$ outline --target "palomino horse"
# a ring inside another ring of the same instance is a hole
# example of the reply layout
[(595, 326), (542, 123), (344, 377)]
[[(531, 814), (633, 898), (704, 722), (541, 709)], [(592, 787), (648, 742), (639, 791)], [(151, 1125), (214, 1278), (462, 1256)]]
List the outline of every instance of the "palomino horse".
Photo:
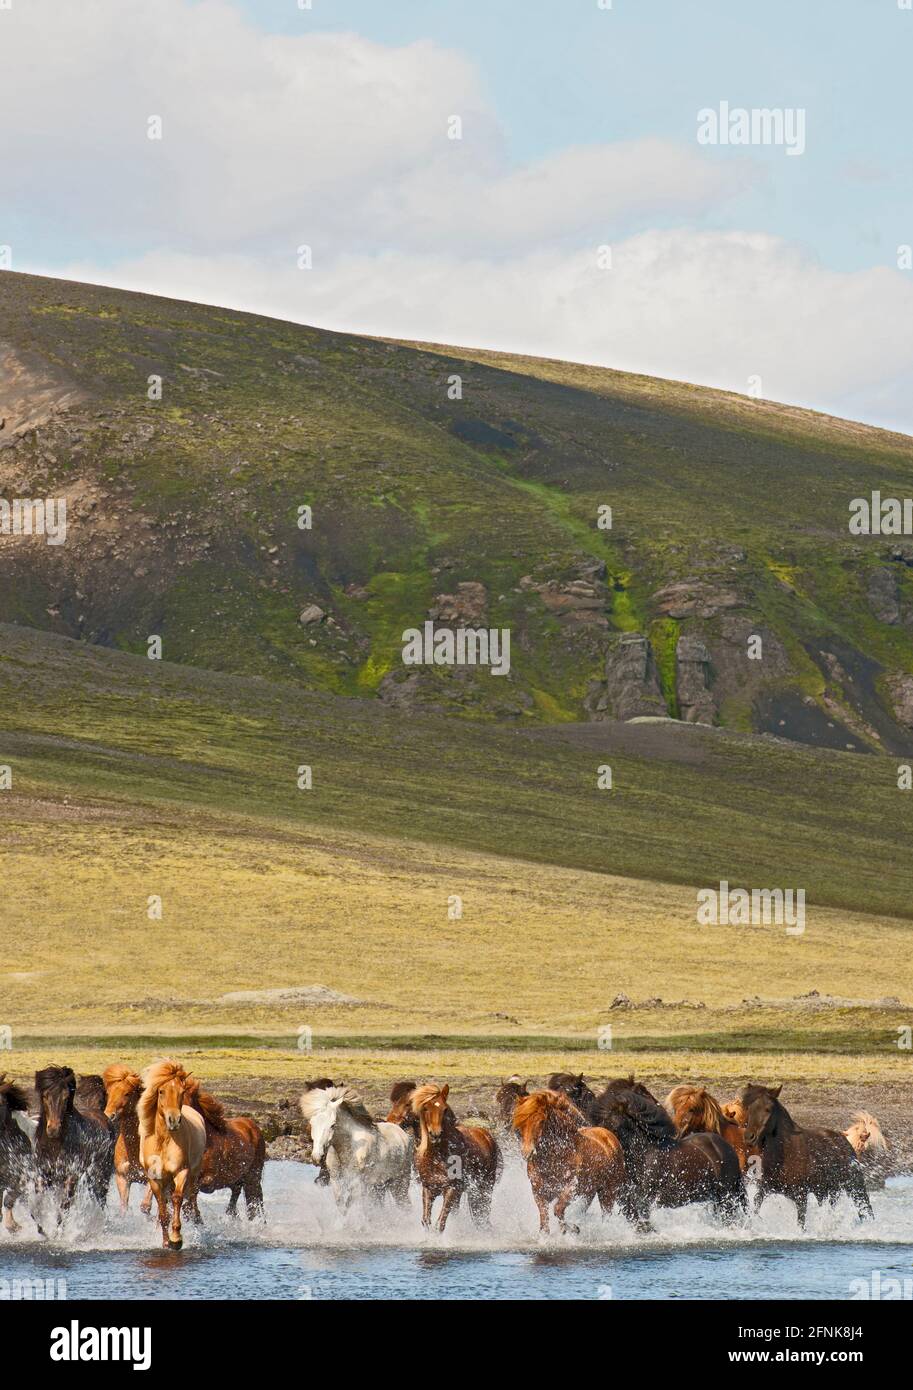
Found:
[(70, 1067), (49, 1066), (35, 1074), (35, 1087), (38, 1094), (39, 1118), (35, 1141), (35, 1165), (40, 1187), (60, 1191), (59, 1214), (65, 1213), (73, 1200), (80, 1176), (85, 1175), (90, 1193), (101, 1206), (105, 1205), (112, 1168), (115, 1140), (104, 1113), (92, 1108), (83, 1113), (75, 1108), (76, 1078)]
[(735, 1150), (716, 1133), (695, 1133), (679, 1139), (673, 1122), (660, 1105), (639, 1090), (627, 1089), (623, 1083), (614, 1083), (600, 1096), (596, 1107), (602, 1124), (616, 1135), (622, 1145), (628, 1177), (621, 1204), (640, 1229), (649, 1229), (650, 1206), (677, 1207), (693, 1202), (711, 1201), (718, 1215), (729, 1218), (747, 1209), (743, 1181)]
[(312, 1162), (319, 1164), (325, 1159), (335, 1197), (341, 1207), (346, 1210), (360, 1193), (379, 1202), (389, 1193), (401, 1205), (406, 1205), (412, 1169), (412, 1143), (408, 1134), (395, 1123), (375, 1121), (368, 1113), (360, 1097), (347, 1086), (305, 1091), (299, 1102), (302, 1113), (310, 1126), (312, 1145)]
[[(131, 1184), (147, 1182), (140, 1160), (140, 1142), (137, 1106), (143, 1087), (142, 1077), (123, 1064), (112, 1064), (102, 1073), (106, 1094), (105, 1115), (118, 1125), (114, 1156), (114, 1174), (123, 1212), (127, 1212)], [(151, 1208), (152, 1191), (148, 1184), (141, 1205), (141, 1210), (147, 1215)]]
[(19, 1224), (15, 1221), (13, 1209), (17, 1198), (22, 1192), (28, 1180), (32, 1163), (32, 1145), (15, 1118), (17, 1113), (27, 1113), (27, 1096), (5, 1073), (0, 1073), (0, 1193), (2, 1197), (3, 1227), (12, 1234), (20, 1229)]
[(822, 1203), (826, 1198), (833, 1203), (844, 1191), (852, 1198), (861, 1217), (873, 1217), (861, 1167), (845, 1134), (829, 1129), (803, 1129), (796, 1124), (779, 1100), (781, 1087), (769, 1088), (750, 1084), (744, 1088), (740, 1098), (746, 1113), (746, 1142), (759, 1148), (762, 1166), (759, 1201), (770, 1192), (788, 1196), (796, 1205), (800, 1226), (805, 1224), (809, 1196), (814, 1196)]
[(227, 1215), (237, 1215), (237, 1204), (243, 1189), (248, 1219), (263, 1215), (262, 1173), (266, 1159), (266, 1145), (261, 1129), (253, 1119), (247, 1116), (227, 1117), (221, 1103), (200, 1088), (199, 1082), (191, 1077), (185, 1096), (185, 1103), (199, 1112), (205, 1123), (206, 1143), (198, 1178), (189, 1199), (193, 1220), (200, 1221), (197, 1192), (211, 1193), (223, 1188), (231, 1189)]
[[(182, 1066), (168, 1059), (150, 1065), (143, 1074), (144, 1087), (137, 1106), (140, 1141), (140, 1162), (157, 1203), (164, 1248), (178, 1249), (182, 1248), (181, 1209), (184, 1197), (193, 1198), (206, 1143), (206, 1128), (202, 1115), (185, 1101), (192, 1079)], [(172, 1204), (170, 1231), (168, 1211), (169, 1196)]]
[(881, 1128), (879, 1121), (870, 1112), (860, 1111), (855, 1113), (852, 1124), (844, 1133), (862, 1166), (868, 1187), (883, 1186), (891, 1167), (890, 1148)]
[(431, 1226), (433, 1202), (440, 1195), (443, 1199), (437, 1230), (443, 1233), (450, 1212), (466, 1192), (472, 1218), (478, 1223), (488, 1222), (493, 1190), (501, 1165), (500, 1152), (494, 1136), (484, 1128), (458, 1124), (448, 1103), (449, 1085), (425, 1084), (412, 1093), (411, 1109), (420, 1126), (415, 1155), (416, 1169), (421, 1183), (423, 1207), (422, 1223), (427, 1229)]
[(719, 1134), (735, 1150), (742, 1172), (746, 1172), (748, 1156), (743, 1127), (725, 1115), (719, 1103), (706, 1088), (685, 1084), (674, 1087), (665, 1100), (663, 1105), (675, 1123), (679, 1139), (689, 1134), (705, 1132)]
[(582, 1199), (585, 1210), (597, 1196), (602, 1212), (609, 1213), (624, 1186), (625, 1164), (621, 1144), (615, 1135), (603, 1128), (586, 1126), (583, 1115), (561, 1091), (543, 1090), (518, 1099), (513, 1114), (513, 1125), (519, 1135), (534, 1198), (539, 1214), (541, 1233), (549, 1233), (551, 1203), (555, 1201), (555, 1215), (562, 1232), (578, 1229), (566, 1223), (565, 1214), (569, 1203), (576, 1198)]

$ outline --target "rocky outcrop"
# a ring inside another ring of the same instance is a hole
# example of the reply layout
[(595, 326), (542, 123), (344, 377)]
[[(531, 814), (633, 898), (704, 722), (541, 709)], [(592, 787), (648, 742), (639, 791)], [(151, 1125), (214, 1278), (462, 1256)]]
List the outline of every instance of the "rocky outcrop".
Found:
[(519, 587), (524, 590), (538, 593), (546, 609), (560, 619), (566, 625), (579, 625), (608, 628), (609, 622), (606, 611), (611, 605), (607, 588), (599, 576), (600, 565), (594, 563), (588, 572), (566, 581), (551, 580), (543, 583), (536, 583), (528, 575), (521, 579)]
[(902, 673), (892, 673), (884, 677), (884, 686), (889, 696), (895, 717), (901, 725), (909, 729), (913, 729), (913, 675)]
[(651, 646), (645, 635), (635, 632), (614, 635), (610, 642), (606, 658), (605, 679), (592, 688), (586, 702), (587, 712), (592, 720), (613, 719), (624, 720), (646, 716), (666, 716), (668, 712), (662, 693)]
[(705, 619), (715, 617), (721, 612), (741, 606), (742, 600), (734, 590), (722, 588), (698, 579), (688, 579), (665, 586), (653, 595), (658, 615), (679, 619), (694, 617)]
[(676, 652), (676, 687), (680, 716), (685, 722), (712, 724), (714, 720), (715, 704), (710, 688), (711, 682), (711, 655), (705, 644), (695, 637), (681, 636), (678, 640)]
[(484, 585), (476, 581), (465, 581), (458, 584), (456, 593), (444, 593), (436, 595), (428, 611), (428, 618), (445, 626), (464, 627), (484, 626), (486, 622), (487, 608), (487, 593)]
[(876, 619), (887, 624), (895, 625), (900, 622), (901, 614), (897, 584), (894, 574), (888, 568), (878, 568), (871, 573), (868, 586), (867, 595), (870, 610)]

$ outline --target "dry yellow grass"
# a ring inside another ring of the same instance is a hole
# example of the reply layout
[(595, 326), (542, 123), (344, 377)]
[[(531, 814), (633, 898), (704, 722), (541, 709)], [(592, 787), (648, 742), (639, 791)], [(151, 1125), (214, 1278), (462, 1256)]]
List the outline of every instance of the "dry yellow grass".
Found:
[[(701, 928), (694, 921), (695, 890), (351, 834), (277, 828), (241, 817), (157, 816), (143, 825), (126, 812), (19, 800), (5, 808), (7, 903), (0, 954), (1, 1022), (13, 1028), (16, 1071), (47, 1060), (53, 1044), (21, 1051), (16, 1037), (187, 1034), (274, 1035), (271, 1049), (205, 1047), (207, 1072), (300, 1076), (309, 1067), (297, 1049), (297, 1029), (310, 1026), (318, 1056), (322, 1038), (367, 1039), (375, 1035), (477, 1035), (480, 1046), (398, 1054), (393, 1049), (335, 1051), (332, 1071), (363, 1075), (421, 1070), (443, 1076), (547, 1071), (570, 1061), (597, 1075), (631, 1067), (691, 1074), (780, 1071), (769, 1058), (782, 1047), (796, 1074), (901, 1074), (910, 1055), (897, 1052), (895, 1028), (906, 1021), (903, 1010), (811, 1013), (799, 1006), (744, 1011), (739, 1004), (747, 995), (782, 1001), (813, 989), (850, 999), (913, 998), (908, 923), (811, 908), (804, 937), (788, 937), (781, 928)], [(221, 996), (236, 991), (263, 991), (317, 984), (364, 1003), (313, 1007), (274, 1001), (226, 1003)], [(876, 1034), (873, 1056), (827, 1056), (823, 1039), (857, 1026)], [(696, 1039), (672, 1068), (668, 1052), (626, 1054), (625, 1039), (691, 1035)], [(705, 1009), (609, 1011), (619, 991), (634, 1000), (703, 1001)], [(768, 1033), (730, 1058), (723, 1038), (712, 1054), (701, 1036)], [(70, 1045), (67, 1059), (89, 1070), (110, 1058), (110, 1050)], [(575, 1037), (585, 1050), (570, 1059), (535, 1040), (539, 1035)], [(619, 1067), (598, 1051), (599, 1028), (612, 1024)], [(500, 1052), (492, 1038), (530, 1036), (529, 1052)], [(146, 915), (151, 894), (163, 899), (161, 922)], [(451, 895), (462, 898), (462, 919), (447, 917)]]

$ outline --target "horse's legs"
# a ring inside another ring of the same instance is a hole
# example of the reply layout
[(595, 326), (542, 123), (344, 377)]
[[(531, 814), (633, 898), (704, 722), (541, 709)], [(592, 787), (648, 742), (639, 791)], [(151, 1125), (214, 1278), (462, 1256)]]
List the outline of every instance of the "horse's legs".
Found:
[[(555, 1214), (560, 1229), (563, 1234), (579, 1232), (579, 1227), (574, 1224), (565, 1221), (565, 1214), (568, 1206), (575, 1195), (576, 1183), (576, 1178), (572, 1178), (559, 1195), (555, 1205)], [(590, 1193), (590, 1201), (592, 1196)]]
[(3, 1227), (10, 1233), (17, 1233), (21, 1228), (14, 1218), (13, 1208), (18, 1194), (15, 1190), (8, 1188), (3, 1191), (2, 1199), (3, 1219)]
[(801, 1193), (794, 1196), (794, 1201), (796, 1206), (799, 1225), (804, 1231), (806, 1224), (808, 1201), (808, 1193)]
[(172, 1193), (172, 1219), (168, 1242), (171, 1249), (181, 1249), (183, 1244), (181, 1222), (181, 1211), (185, 1193), (185, 1189), (189, 1189), (190, 1206), (192, 1211), (194, 1199), (193, 1186), (189, 1179), (189, 1173), (187, 1169), (181, 1169), (174, 1177)]
[(443, 1197), (442, 1208), (438, 1225), (439, 1232), (443, 1233), (445, 1228), (448, 1217), (452, 1208), (459, 1203), (460, 1191), (454, 1184), (445, 1188)]
[(128, 1209), (130, 1188), (131, 1184), (129, 1179), (119, 1172), (115, 1172), (115, 1179), (120, 1201), (121, 1213), (125, 1214)]
[(157, 1202), (158, 1210), (158, 1217), (161, 1229), (163, 1248), (169, 1248), (168, 1227), (167, 1192), (164, 1178), (160, 1180), (150, 1179), (148, 1187)]
[(145, 1215), (149, 1215), (151, 1211), (153, 1196), (153, 1192), (151, 1182), (147, 1182), (146, 1189), (140, 1205), (141, 1212)]
[(248, 1174), (242, 1183), (248, 1219), (252, 1220), (263, 1216), (262, 1172), (258, 1170)]
[(423, 1185), (422, 1190), (422, 1225), (430, 1230), (432, 1218), (432, 1210), (434, 1197), (431, 1191), (427, 1186)]
[(238, 1183), (231, 1187), (229, 1203), (226, 1209), (226, 1214), (233, 1217), (237, 1215), (237, 1204), (241, 1194), (243, 1184), (239, 1181)]
[(491, 1184), (486, 1183), (475, 1186), (471, 1186), (468, 1190), (468, 1203), (471, 1217), (476, 1225), (485, 1226), (490, 1223), (490, 1214), (493, 1196), (493, 1188)]
[(851, 1196), (861, 1219), (874, 1219), (874, 1213), (862, 1171), (853, 1174), (853, 1184), (851, 1188)]

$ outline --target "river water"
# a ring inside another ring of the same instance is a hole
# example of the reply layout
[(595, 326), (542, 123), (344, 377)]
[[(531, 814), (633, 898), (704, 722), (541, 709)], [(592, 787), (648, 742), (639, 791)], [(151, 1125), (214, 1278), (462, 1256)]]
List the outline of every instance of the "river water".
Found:
[(891, 1179), (886, 1189), (872, 1194), (875, 1222), (859, 1223), (848, 1200), (829, 1210), (812, 1205), (807, 1231), (800, 1232), (793, 1207), (782, 1198), (769, 1198), (744, 1226), (721, 1228), (702, 1206), (654, 1213), (655, 1234), (637, 1234), (620, 1215), (603, 1220), (595, 1208), (580, 1220), (580, 1234), (540, 1238), (528, 1181), (518, 1158), (510, 1157), (496, 1192), (490, 1230), (477, 1231), (463, 1210), (451, 1219), (445, 1236), (421, 1230), (417, 1190), (413, 1190), (411, 1214), (388, 1207), (340, 1215), (329, 1190), (314, 1186), (314, 1168), (289, 1162), (268, 1162), (265, 1172), (266, 1221), (259, 1224), (224, 1216), (228, 1192), (201, 1198), (202, 1229), (184, 1221), (185, 1246), (181, 1252), (162, 1251), (157, 1224), (139, 1214), (140, 1188), (132, 1190), (130, 1212), (120, 1215), (114, 1189), (105, 1215), (78, 1203), (55, 1238), (45, 1242), (19, 1206), (20, 1234), (0, 1233), (0, 1298), (39, 1294), (77, 1299), (482, 1299), (725, 1299), (786, 1298), (849, 1299), (872, 1286), (913, 1294), (913, 1176)]

